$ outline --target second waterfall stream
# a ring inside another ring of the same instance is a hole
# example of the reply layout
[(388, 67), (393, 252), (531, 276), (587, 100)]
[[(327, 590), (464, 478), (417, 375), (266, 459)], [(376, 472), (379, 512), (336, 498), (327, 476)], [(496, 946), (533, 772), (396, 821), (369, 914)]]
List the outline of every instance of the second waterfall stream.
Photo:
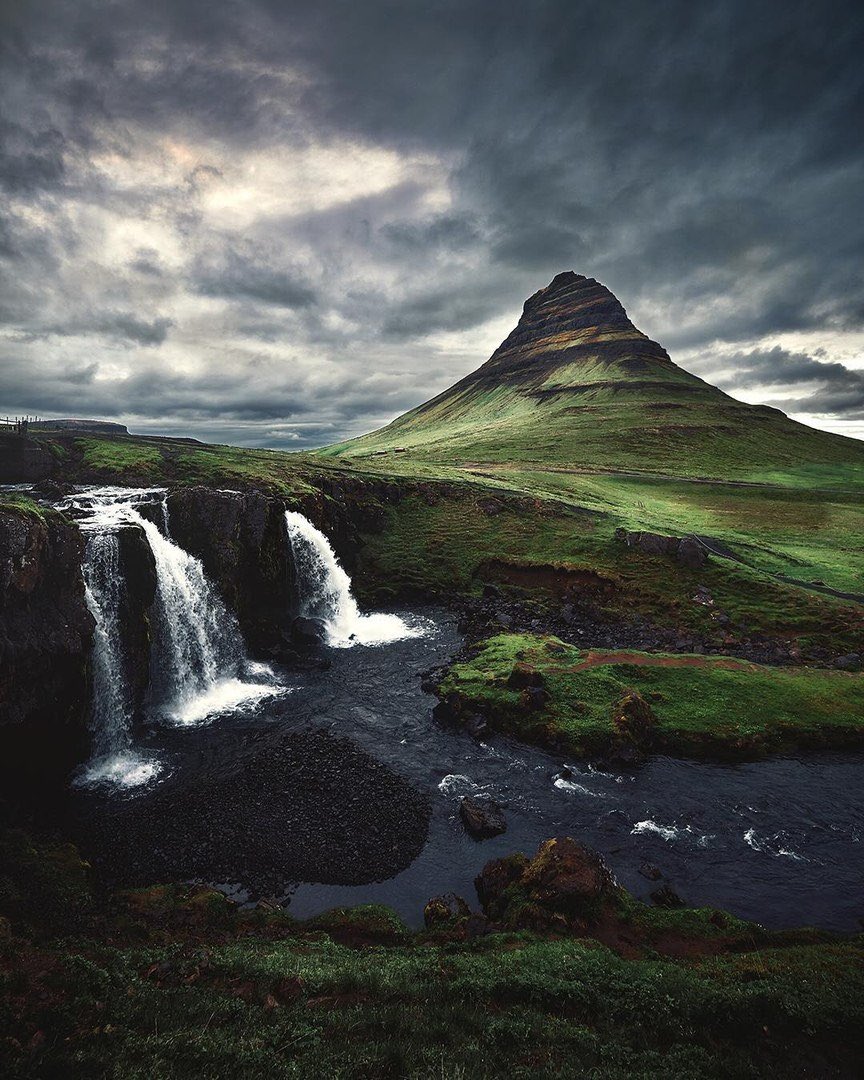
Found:
[(350, 577), (341, 565), (327, 537), (299, 512), (286, 511), (285, 518), (297, 573), (301, 616), (320, 620), (326, 630), (328, 645), (342, 649), (354, 645), (378, 645), (406, 638), (422, 636), (426, 631), (421, 622), (411, 625), (397, 615), (384, 613), (362, 614), (352, 593)]

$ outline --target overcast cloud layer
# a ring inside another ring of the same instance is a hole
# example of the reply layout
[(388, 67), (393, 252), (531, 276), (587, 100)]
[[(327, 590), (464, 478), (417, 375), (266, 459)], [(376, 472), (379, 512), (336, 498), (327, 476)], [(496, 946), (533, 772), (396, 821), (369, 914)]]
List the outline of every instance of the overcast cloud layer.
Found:
[(524, 299), (565, 268), (596, 277), (615, 291), (638, 326), (669, 349), (675, 360), (747, 401), (767, 401), (820, 426), (864, 436), (864, 147), (864, 10), (859, 3), (631, 2), (436, 0), (256, 0), (127, 0), (5, 3), (0, 175), (4, 213), (0, 230), (0, 412), (118, 419), (138, 431), (189, 434), (213, 440), (301, 449), (374, 429), (482, 363), (515, 322)]

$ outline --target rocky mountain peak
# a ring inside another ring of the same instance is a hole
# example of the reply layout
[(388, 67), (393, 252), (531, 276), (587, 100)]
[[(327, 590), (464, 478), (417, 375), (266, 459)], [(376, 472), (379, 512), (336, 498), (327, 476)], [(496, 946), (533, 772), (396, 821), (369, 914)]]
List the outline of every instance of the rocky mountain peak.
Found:
[(608, 288), (594, 279), (566, 270), (556, 275), (548, 285), (527, 299), (517, 326), (476, 374), (487, 378), (496, 375), (499, 379), (515, 376), (524, 377), (539, 370), (589, 359), (612, 363), (628, 362), (634, 372), (639, 371), (647, 360), (672, 366), (672, 362), (663, 347), (650, 340), (634, 326), (620, 302)]

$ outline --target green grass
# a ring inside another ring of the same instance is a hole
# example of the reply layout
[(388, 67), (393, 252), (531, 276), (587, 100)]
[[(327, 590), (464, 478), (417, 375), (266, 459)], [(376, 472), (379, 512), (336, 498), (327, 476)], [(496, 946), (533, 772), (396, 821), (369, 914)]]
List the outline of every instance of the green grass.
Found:
[(325, 455), (366, 460), (383, 450), (399, 469), (402, 459), (428, 464), (513, 466), (516, 462), (538, 470), (552, 465), (724, 480), (775, 480), (794, 475), (803, 466), (821, 469), (827, 482), (837, 483), (836, 470), (848, 471), (844, 482), (864, 483), (864, 444), (797, 424), (776, 411), (736, 401), (678, 368), (650, 371), (651, 387), (611, 364), (587, 361), (578, 365), (550, 366), (545, 382), (490, 384), (490, 380), (471, 376), (447, 392), (372, 434), (322, 450)]
[(19, 492), (1, 492), (0, 497), (0, 509), (10, 511), (23, 516), (31, 516), (43, 521), (52, 511), (36, 502), (31, 498)]
[[(598, 574), (610, 582), (615, 595), (604, 599), (613, 617), (637, 615), (688, 634), (718, 636), (707, 611), (690, 602), (694, 586), (706, 583), (741, 633), (760, 633), (822, 645), (837, 652), (862, 651), (862, 609), (781, 582), (780, 576), (802, 582), (819, 581), (846, 593), (864, 593), (864, 501), (856, 468), (836, 465), (800, 465), (787, 473), (765, 472), (762, 484), (746, 486), (549, 465), (540, 467), (518, 461), (466, 466), (419, 459), (410, 454), (359, 460), (129, 437), (70, 439), (56, 445), (67, 454), (59, 476), (67, 480), (168, 485), (197, 483), (217, 487), (255, 487), (278, 495), (322, 498), (331, 483), (346, 484), (357, 502), (373, 505), (385, 528), (366, 530), (356, 583), (366, 602), (409, 596), (477, 592), (482, 565), (497, 557), (523, 565), (554, 565)], [(699, 573), (680, 570), (670, 559), (645, 557), (611, 541), (618, 527), (679, 535), (695, 532), (721, 540), (744, 562), (716, 561)], [(376, 485), (384, 481), (402, 488), (406, 497), (378, 512)], [(479, 503), (504, 491), (512, 497), (499, 515), (485, 513)]]
[[(578, 670), (588, 654), (553, 638), (503, 633), (484, 642), (476, 657), (451, 666), (439, 688), (441, 696), (458, 695), (462, 707), (481, 712), (493, 727), (530, 741), (557, 744), (573, 754), (595, 753), (616, 745), (620, 734), (613, 720), (618, 704), (633, 690), (648, 703), (655, 720), (653, 746), (682, 755), (755, 754), (786, 751), (794, 747), (854, 744), (864, 739), (864, 675), (807, 668), (775, 669), (718, 658), (694, 657), (697, 666), (649, 666), (664, 659), (660, 654), (634, 654), (635, 662), (610, 661)], [(522, 691), (507, 684), (517, 664), (537, 674), (549, 696), (544, 709), (529, 709)]]
[(158, 485), (199, 484), (222, 487), (254, 487), (285, 495), (307, 494), (314, 491), (307, 478), (320, 471), (320, 465), (311, 464), (303, 455), (228, 446), (206, 445), (168, 439), (147, 439), (135, 436), (85, 437), (41, 436), (39, 440), (58, 460), (60, 478), (71, 482), (86, 483), (96, 480), (121, 484), (138, 483)]
[[(667, 556), (648, 556), (613, 541), (614, 530), (623, 518), (609, 514), (572, 513), (572, 508), (559, 501), (528, 496), (500, 500), (495, 514), (488, 511), (491, 488), (463, 484), (438, 495), (410, 494), (396, 508), (389, 508), (384, 529), (365, 533), (355, 576), (356, 588), (369, 602), (407, 593), (425, 596), (480, 593), (483, 582), (495, 576), (489, 560), (517, 567), (553, 566), (570, 573), (579, 596), (594, 597), (601, 612), (616, 620), (644, 619), (722, 643), (729, 632), (738, 639), (759, 632), (808, 646), (817, 642), (844, 653), (859, 650), (864, 628), (862, 607), (780, 582), (760, 570), (717, 559), (698, 571), (683, 569)], [(711, 608), (692, 600), (699, 584), (709, 587), (716, 603)], [(722, 629), (713, 616), (723, 610), (732, 621), (731, 629)]]
[[(628, 474), (583, 465), (539, 464), (525, 460), (517, 446), (503, 446), (498, 461), (469, 464), (404, 455), (360, 459), (249, 449), (225, 446), (195, 445), (174, 440), (154, 441), (132, 437), (78, 438), (65, 444), (43, 437), (46, 446), (66, 453), (59, 475), (67, 480), (255, 487), (286, 495), (311, 494), (325, 480), (344, 477), (360, 484), (384, 479), (402, 485), (440, 481), (464, 492), (463, 498), (500, 489), (531, 500), (523, 509), (528, 537), (523, 557), (546, 563), (566, 556), (566, 545), (547, 521), (559, 507), (592, 511), (606, 519), (597, 526), (602, 535), (610, 535), (616, 526), (675, 535), (697, 533), (718, 538), (756, 571), (807, 582), (818, 580), (839, 591), (864, 594), (864, 464), (804, 465), (802, 457), (785, 471), (756, 471), (760, 482), (743, 486), (728, 482), (695, 482), (682, 477)], [(585, 535), (588, 521), (574, 524), (574, 532)], [(454, 544), (461, 544), (459, 521), (454, 522)], [(415, 518), (411, 501), (405, 504), (406, 516)]]
[[(625, 959), (591, 940), (543, 941), (524, 935), (493, 936), (475, 944), (351, 948), (322, 936), (300, 943), (248, 940), (200, 948), (123, 949), (83, 944), (18, 965), (14, 952), (2, 975), (11, 1000), (3, 1017), (10, 1035), (0, 1046), (0, 1063), (9, 1077), (111, 1077), (126, 1080), (177, 1078), (415, 1078), (681, 1078), (788, 1077), (805, 1062), (820, 1070), (853, 1065), (864, 1028), (864, 955), (860, 944), (804, 946), (686, 962)], [(30, 990), (29, 1004), (22, 1008), (14, 995)]]
[(564, 1078), (785, 1078), (805, 1063), (818, 1075), (849, 1075), (864, 1048), (864, 939), (808, 930), (774, 932), (711, 909), (652, 910), (618, 889), (603, 926), (619, 940), (617, 951), (589, 937), (500, 931), (469, 940), (447, 931), (410, 933), (392, 912), (377, 906), (336, 910), (300, 923), (279, 911), (241, 911), (212, 889), (161, 885), (110, 896), (90, 892), (88, 869), (70, 846), (13, 832), (0, 835), (0, 1073), (11, 1078), (144, 1080), (290, 1078)]
[(626, 528), (671, 534), (702, 533), (722, 539), (757, 569), (806, 581), (816, 578), (841, 591), (864, 593), (864, 443), (798, 424), (775, 409), (739, 402), (673, 364), (663, 350), (640, 335), (601, 287), (558, 280), (527, 304), (517, 331), (488, 362), (436, 397), (369, 435), (319, 450), (320, 458), (408, 477), (466, 477), (604, 512)]
[(76, 439), (78, 449), (83, 453), (83, 465), (89, 470), (125, 476), (132, 474), (136, 476), (147, 477), (157, 472), (162, 457), (156, 448), (131, 440), (87, 438)]
[[(528, 472), (515, 468), (499, 471), (527, 491), (560, 498), (574, 504), (611, 514), (620, 525), (632, 531), (651, 531), (675, 535), (698, 534), (720, 539), (751, 565), (771, 573), (780, 573), (804, 581), (818, 579), (839, 590), (864, 593), (864, 489), (812, 488), (803, 476), (800, 482), (758, 487), (698, 483), (643, 477), (568, 474), (561, 472)], [(834, 477), (843, 479), (839, 469)]]

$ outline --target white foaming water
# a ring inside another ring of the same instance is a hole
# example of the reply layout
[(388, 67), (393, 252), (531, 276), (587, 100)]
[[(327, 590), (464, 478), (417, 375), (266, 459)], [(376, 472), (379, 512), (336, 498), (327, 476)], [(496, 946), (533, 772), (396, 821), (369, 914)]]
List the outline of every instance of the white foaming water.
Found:
[(652, 833), (657, 835), (668, 841), (676, 839), (679, 834), (678, 828), (671, 826), (663, 826), (649, 819), (643, 821), (637, 822), (631, 830), (631, 834), (641, 834)]
[[(153, 711), (181, 725), (199, 724), (211, 716), (280, 692), (281, 688), (272, 682), (250, 681), (249, 676), (253, 674), (236, 620), (207, 580), (201, 562), (164, 536), (156, 525), (142, 517), (134, 508), (128, 508), (129, 519), (143, 529), (154, 557), (156, 568), (156, 601), (158, 628), (151, 694)], [(265, 665), (255, 664), (254, 675), (270, 674)]]
[(682, 838), (686, 839), (700, 847), (707, 847), (715, 838), (715, 834), (705, 834), (701, 833), (691, 825), (677, 826), (668, 826), (657, 823), (650, 819), (646, 819), (635, 824), (631, 830), (631, 835), (655, 834), (665, 841), (672, 842)]
[(467, 794), (472, 794), (481, 790), (481, 786), (471, 780), (468, 776), (461, 774), (446, 774), (438, 784), (438, 788), (441, 793), (446, 796), (461, 796)]
[(396, 615), (382, 613), (362, 615), (352, 594), (350, 577), (339, 562), (327, 537), (300, 513), (286, 511), (285, 520), (298, 574), (300, 594), (300, 614), (307, 618), (319, 619), (325, 626), (328, 644), (333, 647), (346, 648), (357, 644), (378, 645), (402, 639), (423, 636), (428, 629), (420, 620), (412, 626)]
[(588, 796), (596, 798), (606, 798), (605, 794), (601, 792), (596, 792), (564, 775), (559, 774), (553, 778), (553, 786), (560, 790), (580, 795)]
[(142, 528), (153, 555), (156, 571), (156, 595), (153, 607), (154, 640), (151, 658), (151, 685), (148, 712), (179, 725), (196, 725), (214, 716), (283, 692), (266, 664), (249, 662), (237, 622), (207, 580), (201, 563), (164, 535), (139, 509), (161, 497), (160, 518), (167, 529), (168, 518), (163, 491), (148, 489), (103, 488), (74, 495), (64, 500), (64, 506), (85, 515), (80, 523), (88, 537), (85, 575), (87, 603), (96, 623), (93, 654), (94, 690), (92, 711), (93, 757), (77, 782), (84, 784), (108, 783), (126, 788), (146, 783), (160, 772), (160, 764), (133, 749), (131, 736), (132, 710), (123, 663), (119, 614), (123, 585), (119, 564), (118, 528), (132, 524)]
[(789, 848), (782, 846), (783, 840), (783, 833), (777, 833), (770, 837), (761, 838), (757, 836), (754, 829), (750, 828), (744, 834), (744, 841), (756, 852), (769, 854), (776, 857), (785, 857), (797, 861), (807, 861), (806, 857)]
[(93, 669), (93, 695), (90, 714), (90, 726), (93, 733), (93, 748), (91, 760), (77, 778), (75, 783), (85, 786), (107, 782), (126, 788), (146, 783), (160, 772), (159, 762), (145, 758), (131, 749), (131, 728), (132, 712), (119, 644), (119, 611), (122, 598), (122, 582), (119, 571), (119, 544), (116, 532), (93, 530), (88, 536), (83, 568), (86, 604), (95, 622), (92, 659)]

